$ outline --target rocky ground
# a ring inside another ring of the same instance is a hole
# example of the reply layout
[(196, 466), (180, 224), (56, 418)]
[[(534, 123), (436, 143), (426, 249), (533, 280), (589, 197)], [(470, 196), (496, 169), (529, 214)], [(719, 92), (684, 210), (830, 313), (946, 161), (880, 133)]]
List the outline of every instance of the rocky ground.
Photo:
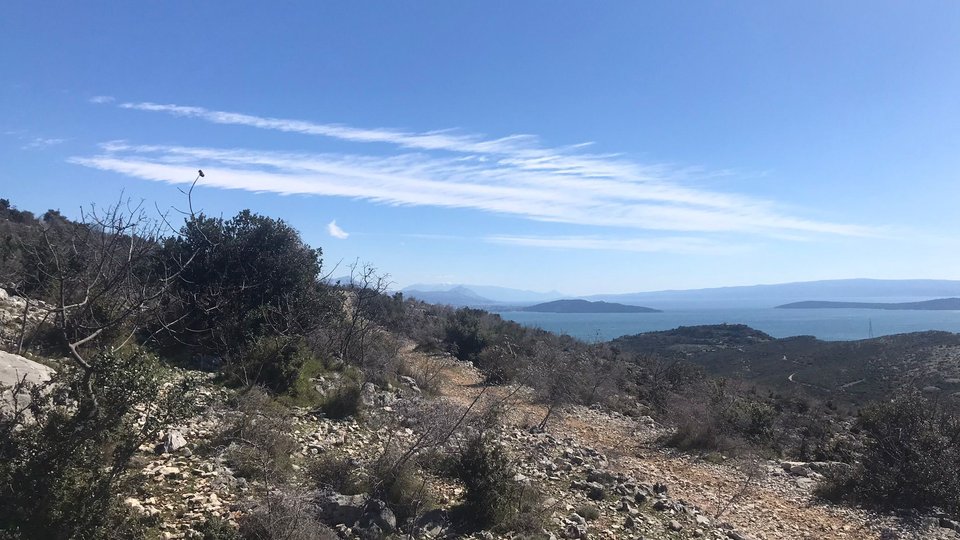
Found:
[[(518, 464), (517, 479), (539, 489), (550, 517), (546, 525), (551, 538), (670, 539), (704, 538), (709, 539), (959, 539), (960, 535), (934, 517), (911, 522), (817, 502), (812, 496), (817, 465), (763, 462), (748, 483), (739, 468), (669, 452), (656, 443), (666, 429), (647, 418), (637, 420), (606, 411), (579, 407), (568, 409), (542, 432), (531, 430), (545, 412), (521, 390), (504, 387), (481, 390), (479, 374), (469, 365), (446, 361), (438, 397), (425, 398), (409, 385), (386, 391), (366, 390), (368, 416), (366, 421), (324, 419), (303, 408), (295, 411), (294, 434), (298, 444), (297, 458), (302, 461), (331, 451), (360, 463), (378, 456), (385, 441), (413, 440), (417, 433), (397, 419), (408, 400), (432, 399), (468, 407), (482, 390), (487, 400), (502, 400), (505, 426), (499, 439)], [(142, 492), (126, 503), (156, 520), (158, 533), (165, 538), (191, 538), (195, 527), (211, 514), (234, 520), (250, 508), (249, 498), (260, 489), (255, 483), (239, 477), (228, 467), (224, 452), (208, 447), (227, 413), (215, 406), (159, 443), (168, 443), (161, 455), (153, 444), (141, 448), (142, 474), (148, 479)], [(362, 496), (326, 500), (323, 504), (335, 506), (333, 514), (362, 520), (369, 508)], [(440, 508), (448, 508), (461, 500), (462, 488), (437, 482)], [(448, 533), (442, 512), (420, 527), (421, 537), (444, 537)], [(358, 537), (364, 531), (344, 523), (335, 528), (341, 537)], [(404, 353), (405, 362), (437, 361), (408, 349)], [(388, 530), (395, 522), (387, 511), (378, 510)], [(494, 538), (490, 532), (479, 532), (474, 538)], [(207, 392), (226, 392), (212, 387)]]

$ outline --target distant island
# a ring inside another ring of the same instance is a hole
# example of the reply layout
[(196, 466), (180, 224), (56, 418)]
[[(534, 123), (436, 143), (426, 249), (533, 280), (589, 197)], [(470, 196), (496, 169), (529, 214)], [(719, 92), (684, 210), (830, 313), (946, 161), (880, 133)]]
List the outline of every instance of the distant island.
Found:
[(520, 311), (529, 312), (554, 313), (654, 313), (662, 311), (652, 308), (599, 301), (591, 301), (576, 299), (569, 300), (558, 300), (521, 308)]
[(875, 309), (886, 310), (960, 310), (960, 298), (944, 298), (917, 302), (887, 303), (849, 302), (823, 301), (807, 301), (797, 302), (776, 306), (777, 309), (812, 309), (835, 308)]

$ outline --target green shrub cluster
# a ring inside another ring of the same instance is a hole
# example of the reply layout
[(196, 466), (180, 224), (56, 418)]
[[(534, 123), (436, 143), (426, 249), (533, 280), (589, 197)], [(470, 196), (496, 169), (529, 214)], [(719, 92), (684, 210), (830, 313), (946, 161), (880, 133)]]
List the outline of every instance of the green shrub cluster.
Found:
[(486, 436), (480, 435), (470, 439), (462, 450), (455, 466), (455, 472), (466, 488), (464, 513), (471, 517), (477, 527), (506, 531), (537, 532), (542, 528), (545, 517), (538, 492), (531, 486), (514, 480), (515, 472), (509, 459), (502, 448)]
[[(99, 369), (89, 380), (82, 371), (64, 367), (47, 386), (33, 388), (28, 407), (0, 407), (0, 487), (0, 529), (15, 537), (61, 539), (137, 538), (140, 533), (138, 523), (121, 503), (123, 495), (131, 490), (135, 479), (127, 473), (131, 459), (140, 445), (156, 439), (164, 427), (193, 413), (190, 384), (176, 379), (151, 356), (135, 352), (126, 354), (104, 354), (92, 359)], [(88, 387), (96, 398), (94, 402), (87, 400)]]
[(856, 424), (867, 441), (858, 465), (847, 475), (834, 479), (822, 487), (821, 494), (829, 498), (851, 500), (858, 503), (888, 509), (916, 509), (927, 510), (938, 508), (954, 515), (960, 515), (960, 417), (955, 410), (942, 403), (932, 401), (916, 393), (900, 394), (889, 402), (875, 403), (863, 409)]

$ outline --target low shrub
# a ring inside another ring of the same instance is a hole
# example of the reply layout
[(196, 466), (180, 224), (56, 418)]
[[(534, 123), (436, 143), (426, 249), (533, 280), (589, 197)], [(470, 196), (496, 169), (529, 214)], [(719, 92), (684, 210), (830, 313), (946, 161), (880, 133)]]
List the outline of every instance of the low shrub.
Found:
[(270, 482), (280, 481), (289, 476), (292, 470), (291, 457), (299, 445), (291, 435), (293, 431), (289, 415), (285, 408), (273, 401), (264, 390), (254, 387), (237, 396), (235, 404), (236, 410), (235, 420), (219, 437), (220, 441), (227, 446), (226, 456), (229, 463), (240, 476)]
[(941, 403), (934, 402), (916, 393), (900, 394), (889, 402), (875, 403), (863, 409), (857, 423), (867, 442), (859, 464), (848, 474), (831, 480), (821, 487), (819, 495), (833, 499), (844, 499), (871, 506), (888, 509), (915, 509), (926, 510), (938, 508), (954, 515), (960, 515), (960, 416)]
[(277, 491), (266, 496), (254, 510), (243, 517), (239, 523), (239, 533), (244, 540), (335, 540), (339, 537), (330, 529), (314, 517), (310, 501), (300, 494)]
[(98, 370), (88, 378), (81, 370), (64, 365), (47, 386), (30, 388), (30, 404), (6, 402), (0, 408), (0, 500), (0, 530), (15, 537), (60, 539), (75, 538), (138, 538), (141, 526), (121, 500), (137, 486), (129, 474), (132, 459), (139, 445), (156, 439), (163, 430), (193, 413), (194, 396), (188, 383), (178, 380), (153, 357), (135, 351), (131, 353), (103, 353), (88, 359)]
[(515, 473), (506, 453), (487, 436), (480, 435), (470, 439), (462, 450), (457, 468), (459, 477), (466, 487), (464, 513), (471, 518), (479, 528), (503, 531), (511, 530), (523, 532), (533, 532), (542, 529), (545, 518), (539, 494), (533, 487), (514, 480)]
[(434, 497), (426, 478), (413, 461), (400, 461), (396, 455), (389, 455), (382, 458), (372, 466), (369, 473), (371, 494), (376, 498), (385, 502), (395, 514), (398, 522), (402, 522), (410, 518), (414, 518), (434, 506)]
[(231, 366), (229, 371), (234, 379), (246, 386), (258, 385), (279, 393), (289, 390), (299, 379), (301, 370), (307, 362), (311, 360), (312, 356), (303, 339), (278, 336), (263, 336), (250, 345), (239, 364)]
[(206, 520), (195, 526), (193, 531), (195, 535), (199, 535), (199, 540), (243, 540), (237, 528), (232, 525), (227, 521), (217, 516), (209, 516)]
[(349, 379), (344, 379), (339, 386), (326, 395), (321, 401), (319, 408), (327, 418), (336, 419), (343, 419), (357, 415), (360, 411), (361, 403), (362, 389), (357, 382)]
[(315, 486), (321, 489), (327, 488), (346, 495), (352, 495), (364, 493), (368, 488), (366, 479), (357, 463), (352, 459), (344, 455), (332, 453), (323, 453), (308, 464), (307, 474)]
[(576, 513), (588, 521), (592, 521), (598, 519), (600, 516), (600, 512), (597, 506), (592, 504), (585, 504), (578, 507), (575, 511)]

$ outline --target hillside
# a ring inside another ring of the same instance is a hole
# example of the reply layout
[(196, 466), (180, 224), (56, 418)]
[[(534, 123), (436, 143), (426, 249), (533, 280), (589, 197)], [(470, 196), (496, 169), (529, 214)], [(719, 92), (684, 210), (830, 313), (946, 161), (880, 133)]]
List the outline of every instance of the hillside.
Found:
[(577, 299), (569, 299), (567, 300), (558, 300), (520, 308), (519, 311), (549, 313), (654, 313), (661, 311), (651, 308), (599, 301), (594, 302)]
[(863, 309), (898, 310), (960, 310), (960, 298), (944, 298), (918, 302), (884, 303), (856, 302), (812, 301), (797, 302), (776, 306), (779, 309)]
[(860, 341), (840, 342), (826, 342), (807, 336), (776, 339), (741, 325), (720, 325), (700, 327), (682, 327), (676, 330), (621, 337), (613, 341), (613, 345), (625, 351), (682, 359), (702, 367), (709, 373), (718, 376), (738, 378), (786, 392), (799, 385), (815, 395), (861, 405), (873, 399), (883, 399), (904, 386), (925, 389), (934, 395), (947, 396), (960, 392), (960, 335), (946, 332), (924, 332), (894, 335)]

